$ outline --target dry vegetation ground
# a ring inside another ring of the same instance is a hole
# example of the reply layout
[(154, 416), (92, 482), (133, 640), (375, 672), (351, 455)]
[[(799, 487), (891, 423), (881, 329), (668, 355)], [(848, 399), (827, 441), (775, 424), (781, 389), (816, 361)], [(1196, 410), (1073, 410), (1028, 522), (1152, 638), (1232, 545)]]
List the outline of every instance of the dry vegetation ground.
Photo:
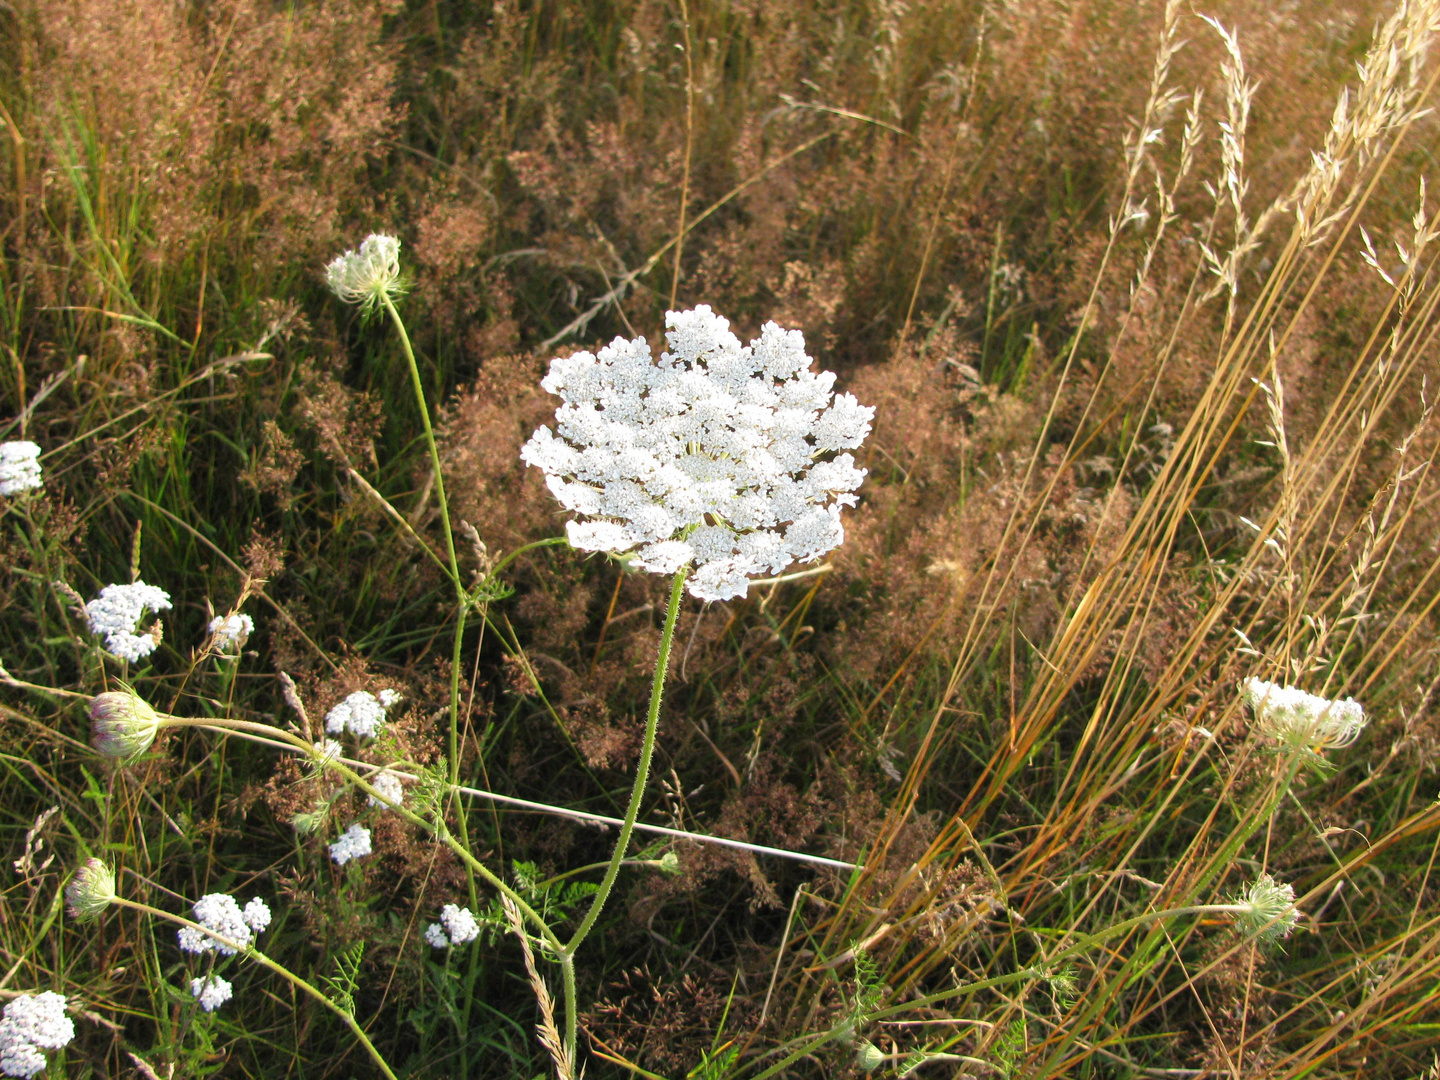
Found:
[[(1435, 202), (1424, 191), (1437, 140), (1434, 0), (1232, 0), (1195, 6), (1084, 0), (616, 0), (590, 3), (441, 0), (15, 0), (0, 4), (0, 379), (7, 437), (44, 447), (44, 496), (7, 505), (0, 537), (0, 659), (14, 679), (89, 696), (117, 675), (75, 615), (75, 598), (138, 575), (173, 595), (163, 646), (133, 684), (175, 714), (294, 722), (278, 676), (287, 672), (312, 717), (356, 689), (402, 688), (397, 747), (418, 765), (445, 754), (453, 596), (420, 545), (441, 536), (418, 411), (393, 337), (323, 291), (322, 264), (373, 230), (398, 234), (413, 287), (403, 306), (429, 384), (452, 507), (495, 556), (560, 532), (562, 518), (517, 449), (555, 405), (537, 384), (550, 356), (622, 334), (658, 339), (666, 307), (710, 303), (748, 340), (768, 318), (802, 330), (819, 362), (877, 414), (861, 501), (825, 571), (682, 614), (645, 820), (864, 864), (852, 874), (720, 848), (674, 845), (681, 871), (628, 870), (580, 969), (587, 1076), (853, 1076), (867, 1044), (884, 1072), (977, 1077), (1422, 1077), (1440, 1033), (1437, 570)], [(419, 942), (440, 904), (466, 899), (463, 866), (403, 820), (377, 818), (374, 856), (342, 871), (291, 820), (315, 804), (314, 778), (267, 747), (184, 728), (124, 768), (91, 753), (83, 701), (11, 687), (0, 692), (0, 993), (56, 988), (83, 1008), (55, 1076), (350, 1076), (372, 1068), (340, 1021), (256, 968), (232, 967), (236, 1000), (212, 1016), (194, 1011), (170, 933), (134, 911), (75, 926), (58, 899), (66, 874), (90, 853), (118, 863), (126, 892), (172, 910), (213, 889), (273, 898), (266, 951), (317, 980), (354, 970), (355, 1015), (402, 1076), (532, 1077), (552, 1070), (519, 943), (500, 932), (445, 964)], [(462, 781), (486, 790), (609, 815), (625, 804), (656, 650), (666, 583), (559, 547), (523, 556), (464, 640)], [(612, 837), (573, 821), (473, 801), (467, 822), (476, 853), (562, 915)], [(1362, 702), (1371, 721), (1359, 741), (1294, 776), (1251, 729), (1236, 684), (1251, 674)], [(1248, 944), (1220, 917), (1144, 921), (1041, 971), (1036, 962), (1136, 915), (1234, 897), (1262, 869), (1293, 885), (1304, 918), (1281, 949)], [(238, 666), (199, 653), (206, 623), (242, 600), (258, 626)]]

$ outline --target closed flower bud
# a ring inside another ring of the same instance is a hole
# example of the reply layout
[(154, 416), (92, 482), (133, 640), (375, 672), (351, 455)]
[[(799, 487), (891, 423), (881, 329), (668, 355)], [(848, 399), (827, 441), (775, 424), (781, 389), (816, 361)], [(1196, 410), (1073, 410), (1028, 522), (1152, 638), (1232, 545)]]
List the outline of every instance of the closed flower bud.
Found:
[(885, 1061), (885, 1055), (872, 1043), (867, 1040), (861, 1040), (856, 1047), (856, 1065), (865, 1072), (870, 1072), (879, 1067)]
[(114, 875), (102, 861), (91, 857), (73, 876), (65, 891), (70, 913), (80, 922), (87, 922), (97, 918), (109, 906), (116, 896)]
[(147, 703), (130, 691), (111, 691), (96, 696), (91, 702), (92, 743), (96, 750), (104, 756), (128, 760), (145, 752), (153, 743), (160, 726), (159, 716)]
[(1237, 915), (1236, 924), (1242, 934), (1266, 943), (1273, 943), (1286, 938), (1298, 923), (1299, 913), (1294, 904), (1295, 895), (1292, 885), (1278, 882), (1267, 873), (1262, 873), (1244, 894), (1236, 898), (1235, 903), (1245, 909)]

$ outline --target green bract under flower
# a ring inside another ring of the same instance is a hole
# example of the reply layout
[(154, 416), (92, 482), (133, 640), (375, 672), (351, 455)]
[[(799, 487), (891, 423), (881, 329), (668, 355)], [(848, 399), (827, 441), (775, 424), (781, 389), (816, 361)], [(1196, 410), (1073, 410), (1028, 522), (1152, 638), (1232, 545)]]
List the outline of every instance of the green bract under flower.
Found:
[(99, 858), (90, 858), (74, 875), (65, 890), (66, 897), (71, 915), (81, 922), (94, 920), (112, 903), (116, 896), (114, 874)]
[(1237, 928), (1247, 937), (1252, 937), (1263, 942), (1272, 943), (1287, 937), (1298, 921), (1299, 913), (1294, 904), (1295, 893), (1291, 885), (1275, 881), (1268, 873), (1264, 873), (1234, 902), (1247, 907), (1236, 919)]

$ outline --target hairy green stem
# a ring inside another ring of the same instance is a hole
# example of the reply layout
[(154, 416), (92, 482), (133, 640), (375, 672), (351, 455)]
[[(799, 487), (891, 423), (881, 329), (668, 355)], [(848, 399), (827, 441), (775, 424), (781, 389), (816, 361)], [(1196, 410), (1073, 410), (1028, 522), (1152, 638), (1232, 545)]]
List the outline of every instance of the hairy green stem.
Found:
[[(468, 825), (465, 807), (453, 790), (459, 786), (460, 756), (460, 684), (463, 636), (470, 600), (461, 578), (443, 479), (443, 472), (430, 418), (423, 384), (409, 336), (399, 312), (388, 294), (382, 294), (382, 300), (399, 337), (409, 370), (431, 463), (452, 582), (458, 602), (451, 663), (448, 745), (448, 763), (451, 805), (455, 806), (460, 845), (469, 850)], [(474, 874), (467, 865), (467, 889), (472, 910), (479, 910), (479, 896)], [(465, 1036), (462, 1030), (461, 1074), (468, 1072)], [(468, 1030), (471, 995), (465, 997), (462, 1024)], [(469, 980), (473, 984), (477, 960), (472, 949), (469, 960)]]
[[(616, 880), (630, 840), (643, 798), (654, 749), (664, 685), (684, 586), (689, 567), (683, 568), (674, 575), (659, 647), (642, 747), (630, 798), (615, 848), (601, 883), (582, 922), (563, 949), (562, 960), (571, 960), (596, 923)], [(566, 1044), (574, 1060), (577, 1031), (577, 1016), (571, 996), (574, 988), (567, 981)], [(573, 971), (569, 977), (573, 982)]]
[(198, 923), (143, 903), (116, 896), (111, 900), (113, 904), (146, 913), (204, 933), (209, 939), (259, 963), (287, 980), (298, 989), (314, 998), (344, 1021), (389, 1080), (398, 1080), (395, 1074), (353, 1015), (309, 982), (251, 946), (241, 944), (215, 932)]

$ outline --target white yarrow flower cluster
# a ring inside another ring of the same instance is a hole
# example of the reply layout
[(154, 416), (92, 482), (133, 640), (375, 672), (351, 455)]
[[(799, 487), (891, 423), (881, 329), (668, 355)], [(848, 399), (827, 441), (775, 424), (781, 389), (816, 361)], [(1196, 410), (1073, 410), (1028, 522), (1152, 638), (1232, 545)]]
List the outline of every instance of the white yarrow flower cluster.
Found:
[(217, 647), (224, 652), (239, 652), (254, 630), (253, 620), (249, 615), (237, 613), (224, 616), (218, 616), (211, 620), (208, 627), (209, 633), (215, 636)]
[(233, 997), (233, 989), (231, 983), (222, 977), (213, 974), (203, 978), (192, 978), (190, 986), (192, 995), (197, 998), (202, 1009), (208, 1012), (213, 1012)]
[(157, 614), (172, 607), (170, 595), (161, 588), (138, 581), (131, 584), (111, 584), (102, 589), (100, 595), (85, 606), (91, 632), (104, 636), (106, 649), (119, 659), (136, 662), (151, 654), (158, 645), (161, 635), (158, 626), (144, 633), (137, 633), (139, 624), (147, 612)]
[(403, 803), (404, 792), (402, 782), (397, 774), (387, 771), (381, 771), (370, 778), (370, 783), (388, 802), (371, 795), (367, 796), (367, 804), (371, 806), (380, 806), (390, 809)]
[(367, 691), (359, 691), (352, 693), (328, 711), (325, 717), (325, 730), (331, 734), (338, 734), (346, 730), (362, 738), (375, 738), (386, 721), (386, 710), (400, 700), (401, 696), (395, 689), (382, 689), (378, 696)]
[(668, 351), (655, 360), (645, 339), (616, 339), (605, 349), (554, 359), (541, 386), (563, 399), (556, 413), (556, 432), (542, 426), (522, 448), (522, 460), (544, 470), (550, 490), (563, 506), (581, 517), (566, 526), (570, 544), (585, 551), (636, 552), (635, 566), (662, 575), (693, 565), (688, 591), (704, 601), (744, 597), (750, 576), (779, 573), (793, 562), (812, 562), (843, 542), (840, 507), (856, 505), (855, 492), (865, 475), (849, 453), (827, 454), (858, 447), (867, 435), (875, 412), (849, 394), (833, 395), (834, 373), (812, 373), (802, 334), (767, 322), (758, 339), (743, 347), (722, 318), (703, 305), (691, 311), (666, 313)]
[(58, 1049), (68, 1044), (74, 1038), (74, 1023), (65, 1013), (67, 999), (60, 993), (46, 992), (18, 996), (5, 1006), (0, 1024), (0, 1074), (11, 1077), (31, 1078), (45, 1069), (46, 1061), (41, 1051)]
[(480, 929), (478, 921), (468, 908), (462, 908), (454, 904), (447, 904), (441, 909), (440, 922), (430, 924), (425, 933), (426, 940), (433, 948), (442, 949), (465, 944), (474, 940), (479, 936)]
[(43, 487), (42, 469), (38, 459), (42, 448), (27, 439), (0, 443), (0, 494), (7, 497), (16, 495), (24, 491)]
[(249, 944), (252, 937), (265, 929), (271, 921), (271, 913), (264, 901), (257, 898), (250, 901), (243, 910), (230, 895), (213, 892), (203, 897), (192, 906), (193, 919), (205, 930), (192, 927), (181, 927), (178, 932), (179, 945), (183, 951), (199, 954), (214, 949), (224, 955), (235, 955), (236, 949), (219, 941), (204, 931), (208, 930), (242, 947)]
[(372, 854), (371, 837), (369, 830), (355, 822), (349, 826), (336, 841), (329, 845), (329, 853), (335, 863), (342, 866), (354, 859)]
[(385, 296), (396, 298), (404, 292), (399, 263), (400, 242), (397, 238), (382, 234), (371, 234), (362, 242), (358, 251), (349, 251), (331, 261), (326, 268), (326, 282), (341, 300), (351, 303), (357, 303), (368, 309), (380, 304)]
[(1363, 708), (1351, 698), (1333, 701), (1296, 688), (1251, 677), (1241, 683), (1242, 696), (1254, 715), (1257, 729), (1285, 745), (1300, 749), (1322, 749), (1345, 747), (1354, 743), (1367, 723)]
[(331, 739), (326, 739), (312, 744), (313, 748), (320, 757), (320, 765), (324, 766), (340, 759), (343, 754), (343, 747), (338, 741)]

